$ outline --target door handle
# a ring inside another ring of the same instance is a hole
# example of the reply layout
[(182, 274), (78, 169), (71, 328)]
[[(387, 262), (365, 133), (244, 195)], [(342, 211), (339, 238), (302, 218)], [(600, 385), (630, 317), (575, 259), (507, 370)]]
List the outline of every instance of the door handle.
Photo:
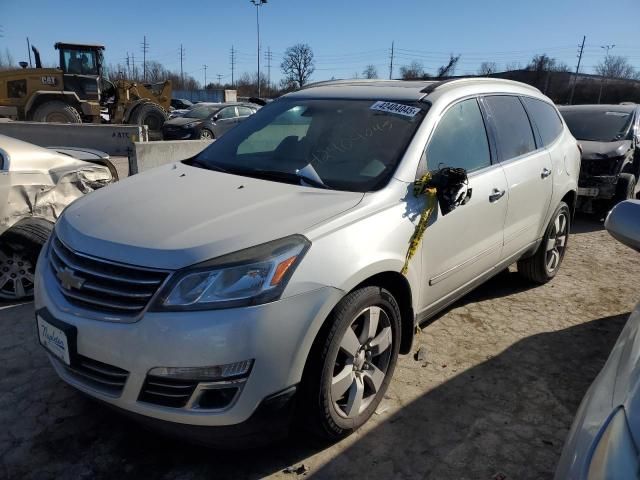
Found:
[(546, 167), (542, 169), (541, 176), (542, 179), (546, 178), (551, 175), (552, 171)]
[(506, 192), (506, 190), (499, 190), (498, 188), (494, 188), (492, 192), (489, 197), (489, 202), (494, 202), (498, 200), (504, 196)]

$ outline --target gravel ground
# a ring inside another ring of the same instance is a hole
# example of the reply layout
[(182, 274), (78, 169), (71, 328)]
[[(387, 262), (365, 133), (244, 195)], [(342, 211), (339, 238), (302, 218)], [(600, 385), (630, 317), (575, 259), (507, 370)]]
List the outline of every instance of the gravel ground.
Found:
[(615, 242), (597, 223), (581, 218), (576, 224), (562, 270), (554, 282), (535, 288), (520, 279), (514, 271), (504, 272), (428, 323), (416, 337), (415, 348), (427, 353), (420, 362), (411, 355), (401, 358), (389, 391), (373, 419), (357, 433), (334, 445), (321, 445), (297, 433), (290, 439), (261, 450), (227, 453), (195, 447), (148, 432), (60, 382), (35, 339), (33, 304), (0, 306), (0, 478), (21, 479), (75, 478), (151, 478), (174, 479), (224, 478), (298, 478), (303, 474), (284, 472), (290, 466), (309, 468), (307, 475), (317, 478), (478, 479), (534, 479), (551, 477), (574, 414), (585, 391), (605, 361), (634, 303), (639, 299), (640, 255)]

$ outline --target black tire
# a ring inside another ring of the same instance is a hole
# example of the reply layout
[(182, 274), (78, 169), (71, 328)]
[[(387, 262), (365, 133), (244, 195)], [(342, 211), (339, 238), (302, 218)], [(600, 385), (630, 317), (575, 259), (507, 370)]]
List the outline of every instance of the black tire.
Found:
[[(298, 423), (323, 439), (334, 441), (348, 435), (365, 423), (371, 416), (384, 396), (394, 371), (400, 346), (401, 316), (398, 304), (394, 298), (387, 290), (371, 286), (354, 291), (343, 298), (333, 311), (315, 341), (308, 360), (302, 382), (299, 401)], [(341, 345), (348, 336), (347, 329), (357, 338), (362, 336), (366, 327), (366, 311), (370, 308), (379, 309), (380, 314), (375, 331), (371, 338), (375, 340), (384, 336), (390, 342), (381, 342), (389, 345), (380, 353), (363, 353), (362, 349), (373, 348), (375, 341), (365, 340), (369, 345), (361, 345), (357, 355), (352, 358)], [(332, 398), (331, 387), (334, 376), (338, 377), (345, 369), (350, 360), (353, 383), (347, 382), (350, 386), (336, 403)], [(352, 388), (357, 388), (360, 383), (365, 394), (369, 389), (369, 396), (363, 398), (357, 413), (350, 417), (339, 404), (341, 399), (348, 403)], [(368, 370), (370, 376), (375, 370), (370, 366), (379, 360), (384, 360), (384, 364), (378, 363), (375, 368), (385, 373), (377, 391), (373, 391), (372, 377), (365, 378)], [(338, 360), (343, 356), (350, 359), (341, 365)], [(357, 362), (362, 369), (355, 374)], [(361, 334), (357, 333), (360, 325), (362, 329)], [(357, 356), (364, 365), (355, 360)], [(354, 379), (359, 376), (359, 383)]]
[(200, 139), (203, 140), (213, 140), (215, 137), (212, 131), (208, 129), (204, 128), (200, 130)]
[(612, 207), (618, 203), (622, 201), (635, 198), (635, 193), (636, 181), (635, 176), (631, 173), (620, 173), (616, 187), (616, 193), (614, 197)]
[(163, 126), (168, 117), (168, 115), (164, 109), (159, 105), (154, 103), (144, 103), (134, 109), (129, 121), (129, 124), (133, 124), (141, 126), (147, 125), (150, 135), (155, 138), (159, 135), (161, 136)]
[(65, 123), (81, 124), (82, 120), (80, 114), (76, 108), (63, 101), (54, 100), (46, 102), (39, 106), (35, 111), (32, 117), (33, 121), (40, 122)]
[[(53, 229), (53, 223), (43, 219), (31, 218), (22, 220), (15, 224), (0, 237), (0, 299), (19, 300), (30, 298), (33, 294), (34, 283), (33, 278), (38, 257), (43, 246), (47, 240)], [(18, 289), (18, 281), (22, 288)]]
[[(551, 218), (541, 242), (538, 248), (533, 256), (517, 261), (517, 267), (519, 274), (528, 280), (540, 284), (544, 284), (551, 280), (558, 272), (565, 254), (570, 231), (571, 221), (570, 211), (568, 206), (565, 202), (561, 202)], [(555, 238), (555, 247), (549, 250), (549, 246)], [(560, 233), (557, 231), (560, 224)], [(552, 255), (555, 259), (550, 259)], [(559, 239), (564, 236), (563, 240)], [(562, 243), (561, 247), (558, 242)]]

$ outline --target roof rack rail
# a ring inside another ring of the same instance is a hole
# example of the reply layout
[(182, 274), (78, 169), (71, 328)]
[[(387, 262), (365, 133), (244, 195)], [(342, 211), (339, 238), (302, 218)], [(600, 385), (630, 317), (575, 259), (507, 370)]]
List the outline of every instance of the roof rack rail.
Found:
[(450, 83), (462, 83), (485, 82), (492, 82), (512, 84), (516, 83), (524, 87), (527, 87), (538, 92), (540, 91), (535, 87), (525, 83), (507, 79), (492, 77), (457, 77), (434, 82), (421, 90), (421, 93), (425, 93), (427, 95), (439, 88)]

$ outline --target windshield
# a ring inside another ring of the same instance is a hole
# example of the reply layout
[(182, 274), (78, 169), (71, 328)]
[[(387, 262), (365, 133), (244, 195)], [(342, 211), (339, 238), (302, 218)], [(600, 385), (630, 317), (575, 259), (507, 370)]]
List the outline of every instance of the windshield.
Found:
[(405, 104), (367, 100), (303, 100), (282, 98), (267, 105), (219, 139), (195, 158), (194, 163), (200, 166), (245, 175), (283, 181), (300, 180), (296, 176), (310, 178), (305, 183), (341, 190), (364, 192), (382, 188), (389, 180), (428, 108), (427, 104), (417, 102)]
[(631, 112), (598, 110), (565, 110), (561, 112), (571, 132), (576, 139), (581, 140), (588, 141), (611, 142), (621, 140), (624, 138), (629, 128), (632, 117)]
[(189, 118), (204, 119), (217, 111), (218, 107), (195, 106), (190, 109), (184, 116), (185, 118)]

